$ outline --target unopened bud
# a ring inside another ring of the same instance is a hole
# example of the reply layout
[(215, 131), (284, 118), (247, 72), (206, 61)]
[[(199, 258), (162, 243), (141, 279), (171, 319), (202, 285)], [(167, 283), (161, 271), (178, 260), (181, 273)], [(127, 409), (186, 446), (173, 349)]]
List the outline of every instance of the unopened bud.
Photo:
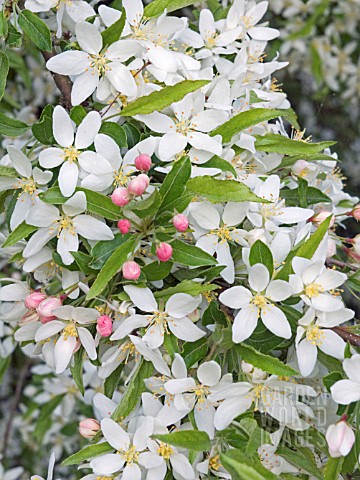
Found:
[(129, 182), (128, 187), (127, 189), (129, 194), (136, 196), (140, 196), (145, 192), (148, 185), (144, 179), (139, 176)]
[(123, 264), (122, 270), (123, 276), (125, 279), (132, 280), (137, 280), (141, 274), (141, 270), (139, 265), (134, 261), (128, 261)]
[(62, 306), (62, 300), (58, 297), (48, 297), (40, 303), (36, 309), (36, 310), (40, 317), (52, 317), (52, 319), (56, 318), (53, 314), (52, 312), (57, 308), (61, 306)]
[(91, 418), (87, 418), (79, 422), (79, 432), (82, 437), (89, 439), (93, 438), (100, 429), (100, 423), (96, 420)]
[(355, 435), (351, 427), (347, 424), (346, 419), (342, 419), (335, 424), (330, 425), (327, 430), (326, 434), (326, 438), (329, 448), (329, 452), (331, 457), (335, 457), (347, 456), (351, 450), (353, 445), (355, 441)]
[(117, 206), (122, 207), (128, 204), (130, 200), (127, 189), (124, 187), (117, 187), (113, 192), (111, 196), (111, 199), (113, 203)]
[(184, 232), (188, 229), (189, 223), (187, 216), (183, 214), (178, 214), (173, 217), (173, 224), (176, 230), (180, 232)]
[(166, 262), (167, 261), (171, 258), (173, 250), (170, 244), (166, 243), (167, 242), (163, 242), (159, 244), (159, 245), (156, 249), (156, 255), (158, 259), (162, 262)]
[(360, 205), (358, 205), (350, 212), (346, 214), (349, 216), (351, 216), (358, 221), (360, 220)]
[(26, 297), (24, 301), (26, 308), (31, 309), (36, 309), (41, 302), (47, 298), (46, 294), (40, 291), (34, 291)]
[(104, 337), (108, 337), (111, 335), (112, 331), (112, 319), (106, 315), (101, 315), (97, 320), (97, 325), (96, 329), (100, 336)]
[(135, 166), (138, 170), (146, 172), (149, 170), (150, 170), (152, 163), (151, 158), (149, 155), (145, 154), (140, 154), (139, 156), (135, 158)]
[(127, 219), (123, 219), (119, 220), (117, 225), (120, 232), (125, 235), (126, 234), (129, 232), (131, 225), (130, 221)]
[(330, 222), (329, 228), (333, 226), (335, 222), (335, 218), (331, 212), (322, 211), (310, 218), (310, 221), (316, 225), (318, 226), (330, 216), (332, 216), (332, 218)]

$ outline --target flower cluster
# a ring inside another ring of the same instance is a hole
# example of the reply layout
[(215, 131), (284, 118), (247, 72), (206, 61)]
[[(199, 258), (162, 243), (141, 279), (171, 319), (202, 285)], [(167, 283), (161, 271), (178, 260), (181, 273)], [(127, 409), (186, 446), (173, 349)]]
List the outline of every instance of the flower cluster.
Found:
[[(22, 442), (39, 455), (47, 445), (50, 457), (48, 479), (52, 478), (55, 460), (63, 460), (62, 478), (78, 478), (69, 465), (80, 464), (83, 480), (141, 480), (226, 478), (272, 478), (286, 473), (321, 479), (323, 468), (345, 474), (355, 470), (360, 385), (357, 324), (343, 297), (344, 286), (351, 292), (359, 289), (360, 239), (342, 236), (346, 219), (359, 220), (358, 198), (346, 194), (331, 142), (314, 143), (304, 139), (285, 93), (276, 90), (271, 74), (287, 65), (276, 58), (264, 62), (266, 45), (280, 34), (264, 20), (269, 2), (235, 0), (227, 5), (211, 1), (201, 9), (193, 8), (193, 20), (170, 13), (197, 2), (159, 1), (125, 0), (106, 5), (101, 2), (26, 0), (24, 9), (7, 3), (2, 17), (13, 37), (18, 24), (42, 54), (61, 94), (58, 104), (45, 106), (31, 126), (1, 113), (4, 155), (0, 161), (1, 219), (1, 252), (8, 264), (0, 288), (0, 314), (3, 325), (1, 350), (4, 372), (18, 354), (24, 363), (15, 405), (21, 412), (14, 425), (12, 413), (7, 425), (3, 449), (6, 453), (12, 428), (17, 429)], [(33, 457), (29, 466), (7, 472), (8, 478), (21, 478), (23, 470), (36, 469)], [(9, 469), (18, 446), (12, 446)]]

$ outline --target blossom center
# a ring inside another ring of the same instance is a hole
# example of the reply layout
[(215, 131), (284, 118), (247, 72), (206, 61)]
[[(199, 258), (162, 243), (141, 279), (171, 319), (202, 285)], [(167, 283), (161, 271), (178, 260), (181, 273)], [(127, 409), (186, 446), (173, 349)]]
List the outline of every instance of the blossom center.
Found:
[(221, 466), (220, 460), (220, 456), (218, 454), (209, 458), (209, 465), (210, 469), (217, 471), (218, 471)]
[(71, 163), (72, 163), (77, 160), (80, 154), (80, 150), (79, 152), (75, 147), (71, 146), (70, 147), (64, 148), (63, 151), (64, 151), (63, 158)]
[(62, 230), (68, 231), (71, 235), (75, 235), (76, 234), (75, 229), (73, 222), (71, 218), (67, 216), (63, 216), (60, 220), (57, 220), (54, 222), (58, 223), (58, 234), (59, 236)]
[(317, 326), (312, 326), (307, 329), (306, 335), (306, 339), (312, 343), (312, 344), (317, 346), (321, 346), (323, 342), (325, 336), (323, 331)]
[(109, 68), (108, 64), (109, 62), (108, 58), (103, 54), (99, 53), (101, 54), (93, 54), (89, 56), (91, 59), (90, 67), (97, 71), (100, 77), (101, 76), (105, 75)]
[(305, 287), (305, 295), (309, 297), (310, 298), (319, 296), (320, 293), (324, 291), (323, 286), (315, 282), (310, 284)]
[(69, 337), (76, 337), (78, 336), (76, 328), (74, 324), (68, 324), (63, 330), (63, 338), (64, 340), (68, 340)]
[(173, 450), (171, 446), (165, 443), (160, 443), (159, 447), (157, 451), (158, 455), (159, 455), (165, 459), (165, 460), (169, 460), (172, 454), (173, 454)]
[(269, 303), (267, 298), (264, 296), (260, 294), (256, 294), (251, 301), (252, 304), (260, 310), (266, 310), (268, 303)]
[(35, 194), (36, 190), (36, 185), (35, 181), (31, 178), (22, 178), (18, 183), (15, 188), (20, 189), (24, 192), (21, 193), (25, 193), (31, 195), (31, 196)]
[(114, 185), (119, 186), (125, 186), (128, 184), (129, 178), (131, 172), (130, 172), (127, 174), (126, 175), (121, 167), (119, 170), (115, 170), (114, 173)]
[(148, 317), (149, 326), (150, 330), (150, 334), (154, 333), (155, 331), (154, 327), (155, 327), (159, 326), (163, 336), (165, 332), (169, 333), (168, 329), (167, 316), (168, 316), (166, 312), (155, 312), (154, 315)]
[(207, 386), (201, 385), (199, 385), (194, 388), (194, 392), (197, 397), (197, 401), (200, 403), (204, 403), (208, 394), (209, 394), (209, 389)]
[(125, 451), (118, 451), (117, 453), (125, 460), (126, 464), (131, 465), (134, 463), (135, 463), (138, 461), (139, 453), (140, 452), (136, 451), (136, 447), (134, 445), (127, 450)]
[(134, 345), (131, 341), (127, 341), (121, 345), (120, 349), (125, 356), (125, 365), (128, 361), (130, 359), (128, 358), (133, 356), (136, 350)]
[(224, 243), (232, 240), (231, 235), (231, 229), (228, 228), (224, 226), (217, 229), (212, 230), (211, 229), (210, 234), (218, 236), (220, 243)]
[(184, 118), (180, 120), (179, 119), (176, 123), (175, 121), (176, 132), (185, 135), (192, 131), (194, 126), (191, 121), (192, 120)]

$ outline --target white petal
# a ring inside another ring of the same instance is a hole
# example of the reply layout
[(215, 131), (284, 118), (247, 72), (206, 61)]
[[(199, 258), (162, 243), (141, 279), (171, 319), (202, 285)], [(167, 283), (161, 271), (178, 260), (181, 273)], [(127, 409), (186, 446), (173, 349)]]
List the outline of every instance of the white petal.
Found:
[(57, 208), (53, 205), (47, 204), (43, 202), (37, 202), (33, 208), (29, 211), (26, 217), (26, 221), (28, 224), (40, 227), (47, 227), (52, 225), (53, 220), (59, 218), (59, 212)]
[(249, 396), (231, 398), (224, 400), (217, 409), (214, 419), (214, 425), (217, 430), (222, 430), (229, 426), (232, 421), (238, 416), (246, 411), (250, 408), (252, 401), (251, 395), (247, 395)]
[(126, 319), (121, 322), (119, 327), (115, 331), (110, 338), (110, 340), (117, 340), (125, 338), (128, 335), (134, 330), (138, 328), (148, 326), (148, 321), (146, 316), (140, 315), (132, 315)]
[(97, 358), (97, 354), (95, 346), (95, 342), (90, 332), (86, 328), (82, 327), (78, 327), (78, 332), (80, 341), (88, 355), (91, 360), (95, 360)]
[(86, 210), (87, 203), (86, 198), (86, 196), (84, 192), (78, 191), (80, 192), (77, 192), (63, 204), (63, 210), (66, 215), (73, 216), (77, 215)]
[(226, 290), (220, 294), (219, 299), (222, 303), (231, 308), (237, 309), (242, 308), (248, 305), (253, 297), (251, 292), (247, 288), (240, 286), (236, 286), (230, 288)]
[(217, 362), (213, 361), (208, 361), (210, 362), (205, 362), (200, 365), (197, 372), (197, 377), (201, 383), (207, 386), (213, 386), (219, 382), (221, 377), (221, 368)]
[(10, 159), (14, 167), (20, 175), (27, 178), (31, 176), (32, 172), (32, 165), (30, 161), (23, 152), (19, 149), (12, 145), (8, 145), (7, 149)]
[(61, 258), (65, 265), (70, 265), (74, 260), (70, 252), (77, 252), (79, 244), (78, 235), (65, 230), (62, 230), (58, 239), (57, 250)]
[[(59, 145), (63, 147), (67, 147), (72, 146), (74, 139), (74, 130), (72, 121), (69, 115), (63, 107), (57, 105), (54, 110), (53, 115), (53, 133), (56, 141)], [(45, 167), (47, 165), (41, 165)]]
[(39, 162), (42, 167), (47, 168), (52, 168), (56, 167), (62, 163), (64, 162), (64, 152), (62, 149), (55, 147), (50, 147), (40, 152), (39, 157)]
[(85, 71), (86, 69), (90, 67), (90, 61), (87, 54), (84, 52), (72, 50), (70, 51), (64, 52), (51, 58), (47, 61), (46, 66), (50, 71), (63, 75), (79, 75)]
[(75, 139), (75, 147), (78, 149), (84, 149), (90, 146), (94, 141), (95, 137), (100, 129), (101, 123), (101, 117), (99, 113), (94, 110), (87, 115), (78, 127)]
[(338, 404), (347, 405), (353, 402), (356, 402), (360, 400), (360, 384), (350, 380), (341, 380), (337, 382), (330, 388), (333, 400)]
[(112, 62), (111, 64), (110, 70), (108, 71), (106, 76), (117, 91), (127, 96), (132, 96), (136, 95), (137, 91), (137, 86), (133, 76), (127, 68), (123, 64), (119, 63)]
[(193, 312), (197, 308), (201, 302), (201, 298), (196, 298), (184, 293), (179, 293), (170, 297), (166, 304), (165, 311), (169, 313), (169, 315), (175, 318), (181, 318), (186, 316)]
[(57, 232), (48, 228), (41, 228), (36, 232), (32, 235), (25, 248), (23, 251), (23, 256), (26, 258), (36, 254), (41, 251), (41, 250), (50, 240), (56, 236)]
[(222, 218), (225, 225), (229, 226), (233, 226), (237, 225), (243, 221), (247, 212), (249, 207), (247, 202), (228, 202), (225, 206)]
[(241, 309), (234, 319), (234, 323), (232, 329), (232, 336), (234, 343), (239, 343), (249, 338), (255, 329), (257, 325), (258, 321), (258, 310), (251, 307), (248, 307)]
[(175, 125), (172, 119), (167, 116), (163, 114), (158, 112), (154, 112), (154, 113), (146, 115), (139, 115), (135, 118), (145, 123), (149, 128), (155, 132), (160, 133), (169, 133), (175, 130)]
[(235, 268), (229, 245), (227, 242), (220, 241), (216, 247), (217, 261), (219, 265), (224, 265), (225, 267), (220, 274), (224, 279), (227, 282), (231, 284), (234, 283), (235, 275)]
[(125, 450), (125, 451), (129, 448), (130, 442), (129, 436), (125, 430), (117, 423), (113, 419), (106, 418), (101, 421), (101, 428), (104, 436), (106, 440), (114, 449), (119, 450)]
[(101, 175), (109, 173), (113, 173), (114, 169), (106, 159), (102, 156), (97, 153), (90, 151), (85, 151), (80, 154), (79, 159), (79, 163), (82, 169), (92, 174), (97, 175)]
[(81, 48), (86, 52), (90, 54), (98, 54), (102, 48), (102, 37), (100, 33), (95, 26), (87, 22), (81, 21), (76, 23), (76, 28), (75, 28), (77, 40)]
[(58, 374), (64, 372), (68, 366), (72, 357), (74, 350), (76, 346), (76, 337), (70, 336), (65, 340), (62, 334), (57, 341), (55, 347), (54, 353), (55, 361), (56, 373)]
[(114, 236), (110, 228), (103, 222), (95, 218), (88, 215), (79, 215), (73, 219), (73, 223), (77, 233), (85, 238), (89, 240), (113, 240)]
[(347, 278), (346, 274), (331, 269), (327, 269), (326, 271), (319, 276), (316, 280), (316, 282), (323, 286), (324, 290), (328, 291), (334, 289), (335, 289), (342, 285), (347, 279)]
[(323, 331), (324, 337), (320, 346), (318, 347), (326, 354), (332, 356), (343, 361), (345, 348), (346, 344), (342, 338), (333, 331), (325, 329)]
[(249, 268), (249, 282), (251, 289), (257, 292), (263, 292), (266, 288), (269, 282), (269, 272), (267, 268), (262, 264), (259, 263), (254, 265)]
[(93, 68), (89, 68), (89, 69), (77, 77), (74, 82), (72, 87), (71, 96), (71, 101), (74, 106), (81, 104), (84, 101), (94, 92), (97, 87), (99, 83), (99, 76), (97, 71)]
[(297, 355), (298, 363), (301, 374), (305, 377), (309, 376), (312, 372), (315, 366), (317, 358), (317, 349), (316, 345), (313, 345), (309, 340), (303, 339), (299, 344), (296, 351)]
[(190, 320), (186, 317), (182, 318), (178, 318), (173, 320), (169, 319), (168, 324), (170, 331), (178, 338), (182, 340), (187, 341), (193, 342), (201, 338), (207, 334), (200, 329)]
[(175, 395), (176, 394), (180, 394), (185, 392), (190, 391), (196, 386), (195, 380), (193, 378), (189, 377), (189, 378), (178, 379), (174, 379), (167, 381), (164, 385), (165, 390), (171, 394)]
[(170, 458), (170, 462), (173, 469), (176, 472), (182, 477), (185, 479), (190, 480), (194, 480), (195, 476), (194, 471), (188, 459), (182, 454), (172, 454)]
[(153, 294), (150, 289), (146, 288), (142, 288), (136, 287), (132, 285), (124, 286), (124, 289), (129, 296), (134, 305), (144, 312), (155, 312), (158, 308), (157, 303)]
[(218, 211), (214, 207), (208, 203), (203, 203), (197, 202), (191, 206), (191, 214), (192, 216), (200, 227), (206, 230), (210, 230), (217, 229), (220, 225), (220, 215)]
[(211, 152), (215, 155), (221, 155), (222, 151), (222, 144), (217, 140), (215, 138), (203, 133), (197, 132), (193, 132), (187, 135), (188, 141), (194, 148)]
[(125, 462), (121, 456), (117, 454), (106, 454), (92, 460), (90, 463), (90, 466), (94, 471), (96, 475), (110, 475), (120, 470), (124, 466)]
[(277, 302), (282, 301), (288, 298), (292, 295), (292, 289), (289, 283), (282, 280), (275, 280), (271, 281), (266, 290), (266, 297), (273, 301)]
[(278, 336), (286, 339), (291, 338), (291, 329), (288, 321), (285, 315), (278, 307), (274, 306), (268, 306), (261, 311), (261, 318), (265, 326), (273, 333)]
[(26, 296), (30, 293), (28, 286), (24, 283), (13, 283), (8, 285), (0, 287), (0, 301), (9, 301), (7, 302), (16, 301), (20, 301), (24, 300)]
[(122, 480), (140, 480), (141, 478), (141, 472), (140, 468), (137, 464), (133, 463), (135, 464), (127, 464), (123, 471), (122, 477)]

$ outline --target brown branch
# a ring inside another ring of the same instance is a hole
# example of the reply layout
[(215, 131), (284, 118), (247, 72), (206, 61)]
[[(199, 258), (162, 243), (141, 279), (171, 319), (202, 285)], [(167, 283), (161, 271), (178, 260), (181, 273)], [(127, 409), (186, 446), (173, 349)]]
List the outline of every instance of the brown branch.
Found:
[(330, 329), (332, 330), (336, 333), (344, 340), (350, 343), (351, 345), (356, 346), (360, 346), (360, 335), (357, 335), (352, 333), (347, 330), (346, 331), (346, 327), (334, 327)]
[(353, 271), (357, 271), (358, 269), (356, 266), (347, 264), (347, 263), (335, 259), (329, 258), (326, 260), (326, 264), (329, 266), (336, 266), (342, 269), (348, 268)]
[[(68, 110), (70, 110), (72, 106), (71, 99), (72, 83), (69, 77), (67, 76), (51, 72), (53, 78), (56, 85), (61, 93), (61, 102), (62, 106)], [(46, 62), (53, 57), (57, 55), (54, 51), (48, 52), (43, 51), (42, 54), (43, 57)]]
[(21, 396), (27, 375), (29, 369), (31, 365), (31, 361), (30, 357), (26, 357), (18, 378), (16, 388), (14, 395), (14, 399), (10, 409), (9, 417), (6, 425), (3, 439), (2, 454), (4, 458), (8, 447), (14, 418), (17, 408), (21, 398)]

